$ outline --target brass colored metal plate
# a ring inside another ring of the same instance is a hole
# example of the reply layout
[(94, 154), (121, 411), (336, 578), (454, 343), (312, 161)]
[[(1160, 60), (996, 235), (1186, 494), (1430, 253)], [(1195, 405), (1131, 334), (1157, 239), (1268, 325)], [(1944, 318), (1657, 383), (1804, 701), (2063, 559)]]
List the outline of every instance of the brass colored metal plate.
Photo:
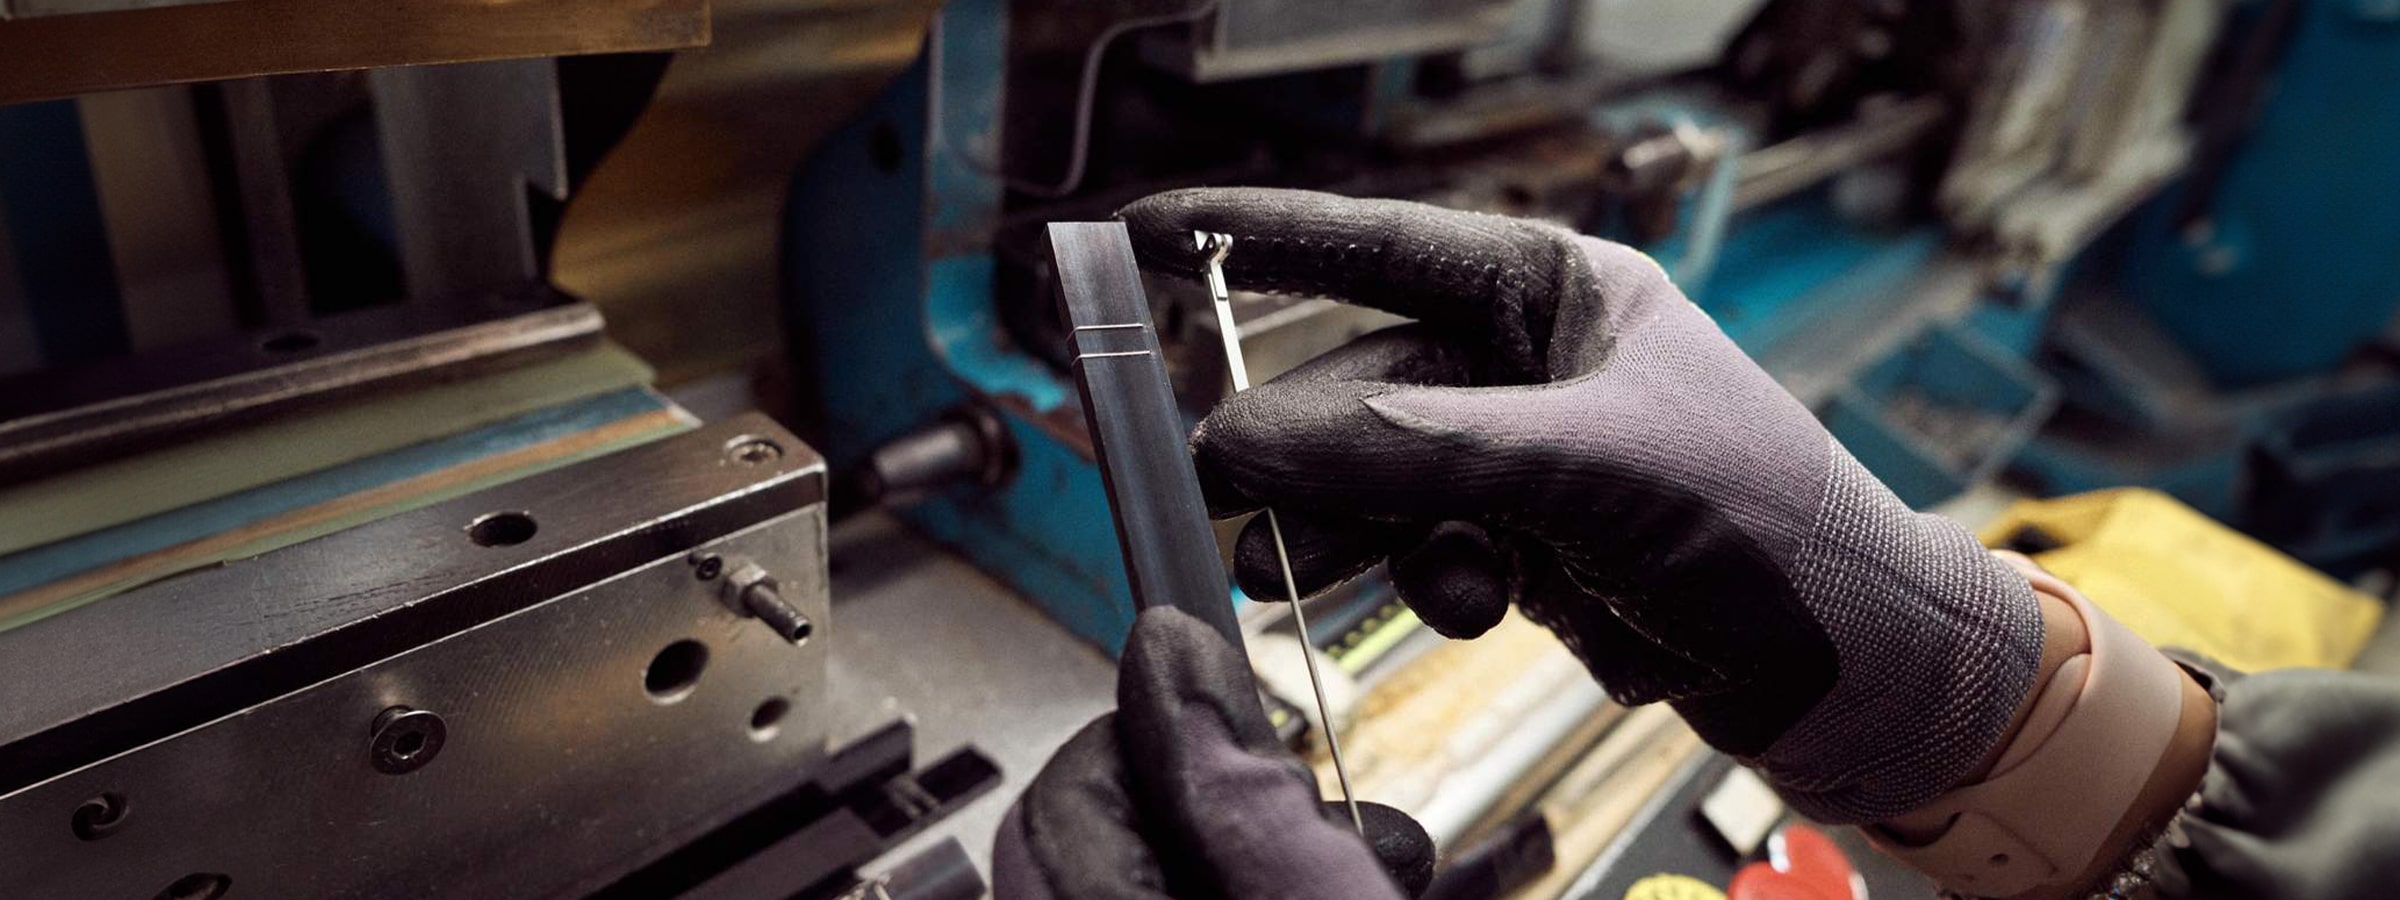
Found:
[(130, 87), (284, 73), (609, 52), (677, 49), (705, 44), (710, 37), (708, 0), (408, 0), (241, 0), (229, 2), (0, 21), (0, 104)]
[(603, 310), (612, 337), (660, 369), (662, 385), (749, 365), (781, 353), (777, 322), (780, 246), (785, 197), (794, 169), (824, 137), (864, 110), (920, 53), (937, 0), (714, 0), (711, 6), (713, 40), (707, 48), (677, 54), (641, 119), (578, 189), (565, 214), (551, 257), (553, 282)]

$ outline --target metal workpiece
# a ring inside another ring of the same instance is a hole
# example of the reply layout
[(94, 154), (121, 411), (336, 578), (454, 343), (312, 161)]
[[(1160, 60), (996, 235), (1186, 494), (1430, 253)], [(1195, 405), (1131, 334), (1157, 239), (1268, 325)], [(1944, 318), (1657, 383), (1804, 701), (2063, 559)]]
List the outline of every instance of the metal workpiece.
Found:
[(1203, 500), (1185, 443), (1182, 415), (1168, 380), (1128, 234), (1122, 222), (1050, 224), (1048, 234), (1060, 303), (1073, 332), (1076, 376), (1094, 451), (1102, 475), (1136, 607), (1174, 606), (1213, 626), (1237, 648), (1244, 646)]
[(84, 365), (33, 372), (0, 380), (0, 485), (156, 448), (167, 440), (253, 422), (270, 415), (366, 392), (529, 363), (598, 343), (602, 317), (589, 306), (549, 291), (538, 291), (489, 305), (436, 308), (411, 306), (369, 310), (315, 321), (303, 326), (267, 329)]
[[(822, 464), (813, 451), (763, 417), (750, 415), (109, 599), (0, 634), (0, 844), (0, 881), (13, 897), (152, 896), (188, 877), (223, 877), (244, 897), (550, 896), (594, 891), (786, 790), (825, 760), (827, 635)], [(715, 583), (695, 577), (694, 551), (774, 571), (772, 593), (821, 638), (795, 644), (726, 606)]]

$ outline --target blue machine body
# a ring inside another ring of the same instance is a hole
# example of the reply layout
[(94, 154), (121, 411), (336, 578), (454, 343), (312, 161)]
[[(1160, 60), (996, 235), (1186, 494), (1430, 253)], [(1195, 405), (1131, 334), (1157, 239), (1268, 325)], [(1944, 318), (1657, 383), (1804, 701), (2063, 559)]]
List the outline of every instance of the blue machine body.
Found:
[[(2183, 220), (2193, 183), (2175, 184), (2130, 220), (2105, 276), (2086, 283), (2134, 313), (2133, 326), (2160, 339), (2131, 340), (2121, 333), (2085, 343), (2068, 392), (2070, 403), (2116, 412), (2117, 427), (2106, 434), (2046, 435), (2021, 453), (2014, 467), (2047, 492), (2068, 492), (2127, 484), (2152, 486), (2342, 577), (2390, 563), (2400, 533), (2400, 388), (2387, 367), (2343, 368), (2365, 345), (2390, 337), (2400, 293), (2400, 173), (2389, 162), (2400, 143), (2400, 5), (2379, 0), (2307, 0), (2270, 79), (2253, 123), (2204, 202), (2205, 216)], [(2178, 390), (2205, 402), (2160, 405), (2158, 396)]]
[(824, 452), (836, 471), (857, 464), (876, 448), (973, 399), (998, 412), (1018, 449), (1017, 471), (998, 488), (956, 488), (904, 510), (908, 522), (1032, 599), (1078, 635), (1114, 653), (1131, 627), (1133, 608), (1102, 482), (1087, 450), (1062, 439), (1062, 425), (1078, 418), (1070, 382), (1041, 362), (1008, 346), (994, 299), (991, 237), (1000, 212), (1001, 186), (966, 163), (965, 148), (997, 146), (1005, 13), (998, 0), (959, 0), (948, 5), (926, 54), (859, 118), (828, 138), (792, 184), (785, 256), (797, 327), (826, 391)]
[(2171, 190), (2141, 215), (2120, 286), (2224, 388), (2241, 388), (2321, 374), (2390, 325), (2400, 290), (2400, 170), (2392, 162), (2400, 147), (2400, 5), (2374, 0), (2313, 0), (2305, 4), (2255, 124), (2226, 168), (2205, 220), (2187, 228), (2176, 222), (2182, 189)]

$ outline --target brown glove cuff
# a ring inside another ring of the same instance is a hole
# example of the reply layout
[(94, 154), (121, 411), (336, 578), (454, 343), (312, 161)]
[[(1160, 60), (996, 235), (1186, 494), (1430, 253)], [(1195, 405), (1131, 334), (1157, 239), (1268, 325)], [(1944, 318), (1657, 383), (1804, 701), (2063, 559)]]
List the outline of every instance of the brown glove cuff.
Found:
[(2066, 602), (2081, 618), (2091, 644), (2090, 652), (2069, 659), (2041, 690), (2025, 722), (1985, 781), (1953, 790), (1897, 820), (1912, 827), (1948, 828), (1930, 841), (1909, 846), (1871, 828), (1868, 833), (1884, 851), (1955, 890), (1985, 896), (2007, 896), (2080, 876), (2128, 811), (2171, 743), (2181, 713), (2181, 672), (2175, 664), (2063, 582), (2016, 556), (2002, 555), (2027, 576), (2036, 591)]

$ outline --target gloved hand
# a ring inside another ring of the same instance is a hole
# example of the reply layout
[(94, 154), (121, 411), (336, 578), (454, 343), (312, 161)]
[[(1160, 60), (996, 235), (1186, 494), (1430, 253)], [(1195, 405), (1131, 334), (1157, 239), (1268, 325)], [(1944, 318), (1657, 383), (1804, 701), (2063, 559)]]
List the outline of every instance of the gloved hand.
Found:
[(1275, 740), (1242, 656), (1211, 628), (1177, 609), (1159, 608), (1142, 612), (1121, 657), (1117, 712), (1091, 722), (1060, 749), (1006, 815), (994, 846), (995, 896), (1005, 900), (1071, 898), (1323, 898), (1327, 900), (1398, 900), (1422, 890), (1432, 875), (1434, 850), (1422, 827), (1396, 809), (1361, 803), (1370, 842), (1361, 840), (1344, 809), (1320, 801), (1314, 778)]
[[(1420, 320), (1365, 337), (1227, 401), (1202, 423), (1191, 441), (1212, 513), (1225, 517), (1272, 505), (1280, 512), (1302, 593), (1311, 593), (1388, 559), (1399, 595), (1426, 622), (1451, 637), (1474, 636), (1496, 623), (1511, 600), (1560, 635), (1620, 702), (1670, 701), (1709, 743), (1761, 769), (1800, 810), (1824, 822), (1867, 822), (1908, 810), (1958, 784), (1997, 745), (2038, 671), (2044, 630), (2031, 588), (1951, 521), (1908, 510), (1638, 251), (1538, 223), (1386, 201), (1267, 189), (1195, 189), (1155, 195), (1121, 210), (1145, 268), (1196, 277), (1195, 229), (1234, 236), (1225, 274), (1237, 288), (1342, 298)], [(1253, 597), (1281, 597), (1278, 569), (1261, 521), (1250, 524), (1236, 548), (1237, 578)]]

